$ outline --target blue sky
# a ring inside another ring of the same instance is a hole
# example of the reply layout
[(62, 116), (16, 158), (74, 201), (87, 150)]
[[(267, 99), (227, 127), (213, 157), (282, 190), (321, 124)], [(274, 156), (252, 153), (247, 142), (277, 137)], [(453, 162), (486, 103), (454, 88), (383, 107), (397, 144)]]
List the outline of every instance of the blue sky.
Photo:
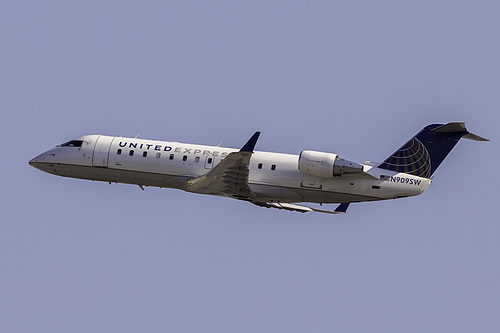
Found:
[[(0, 227), (0, 332), (135, 332), (139, 331), (214, 332), (336, 331), (361, 332), (444, 332), (492, 331), (499, 326), (500, 291), (498, 200), (498, 131), (500, 96), (499, 4), (494, 1), (351, 1), (269, 1), (231, 2), (15, 1), (0, 4), (0, 93), (3, 190)], [(440, 167), (430, 188), (419, 197), (350, 206), (348, 215), (304, 214), (259, 208), (244, 202), (171, 190), (92, 182), (55, 177), (28, 166), (28, 159), (60, 143), (85, 134), (105, 134), (209, 144), (239, 148), (257, 130), (263, 131), (256, 149), (297, 154), (304, 149), (332, 152), (356, 162), (383, 160), (427, 124), (465, 121), (471, 131), (493, 140), (486, 143), (462, 140)]]

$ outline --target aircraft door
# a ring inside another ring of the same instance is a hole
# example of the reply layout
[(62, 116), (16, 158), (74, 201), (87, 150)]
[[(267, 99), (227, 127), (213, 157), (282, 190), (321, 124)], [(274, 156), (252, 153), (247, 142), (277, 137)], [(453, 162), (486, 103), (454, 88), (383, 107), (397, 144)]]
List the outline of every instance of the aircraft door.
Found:
[(214, 157), (209, 155), (207, 155), (207, 157), (205, 161), (205, 168), (207, 169), (211, 169), (213, 167), (214, 163)]
[(223, 159), (219, 156), (209, 155), (207, 155), (205, 162), (205, 169), (211, 169), (217, 165)]
[(110, 148), (113, 141), (115, 137), (103, 136), (99, 136), (96, 142), (93, 155), (92, 164), (93, 166), (106, 167), (108, 166), (109, 154)]

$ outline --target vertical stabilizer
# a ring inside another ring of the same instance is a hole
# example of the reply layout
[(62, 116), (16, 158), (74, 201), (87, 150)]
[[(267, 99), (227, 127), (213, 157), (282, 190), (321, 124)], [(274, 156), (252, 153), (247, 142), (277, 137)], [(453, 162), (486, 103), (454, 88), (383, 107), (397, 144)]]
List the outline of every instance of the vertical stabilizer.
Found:
[(384, 169), (411, 174), (417, 176), (427, 178), (431, 176), (462, 137), (478, 141), (488, 141), (488, 140), (467, 131), (465, 123), (461, 122), (454, 122), (443, 125), (439, 124), (428, 125), (390, 156), (378, 167)]

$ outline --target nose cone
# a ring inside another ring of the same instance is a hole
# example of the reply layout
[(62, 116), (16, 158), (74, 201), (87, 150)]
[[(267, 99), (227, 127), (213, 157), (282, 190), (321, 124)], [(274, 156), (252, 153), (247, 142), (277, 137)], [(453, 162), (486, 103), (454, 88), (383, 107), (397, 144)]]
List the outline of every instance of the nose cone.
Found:
[(53, 159), (53, 155), (55, 155), (48, 152), (41, 153), (43, 154), (38, 155), (30, 160), (29, 160), (28, 164), (40, 170), (47, 172), (47, 167), (50, 167), (50, 170), (54, 166), (48, 163), (54, 163)]
[(38, 155), (30, 160), (28, 161), (29, 165), (36, 167), (37, 163), (41, 163), (39, 162), (43, 161), (43, 154), (39, 154), (41, 155)]
[(28, 162), (30, 166), (32, 166), (38, 169), (40, 169), (40, 166), (43, 160), (44, 159), (40, 156), (44, 155), (42, 154), (33, 158)]

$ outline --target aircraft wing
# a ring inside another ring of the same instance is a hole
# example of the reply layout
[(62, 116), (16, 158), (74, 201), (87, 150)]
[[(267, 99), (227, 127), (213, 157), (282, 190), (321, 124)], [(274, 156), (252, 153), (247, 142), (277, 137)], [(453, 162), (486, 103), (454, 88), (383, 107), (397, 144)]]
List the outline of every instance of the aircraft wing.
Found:
[(229, 154), (218, 164), (214, 168), (204, 175), (189, 181), (187, 190), (193, 192), (202, 194), (221, 195), (246, 200), (250, 200), (256, 196), (248, 186), (249, 166), (250, 159), (259, 136), (261, 132), (256, 132), (239, 151)]
[(326, 210), (299, 205), (295, 204), (287, 203), (271, 202), (267, 203), (259, 202), (250, 202), (258, 206), (268, 208), (274, 208), (304, 213), (307, 212), (316, 212), (332, 214), (345, 214), (349, 206), (349, 203), (343, 203), (338, 206), (334, 211)]

